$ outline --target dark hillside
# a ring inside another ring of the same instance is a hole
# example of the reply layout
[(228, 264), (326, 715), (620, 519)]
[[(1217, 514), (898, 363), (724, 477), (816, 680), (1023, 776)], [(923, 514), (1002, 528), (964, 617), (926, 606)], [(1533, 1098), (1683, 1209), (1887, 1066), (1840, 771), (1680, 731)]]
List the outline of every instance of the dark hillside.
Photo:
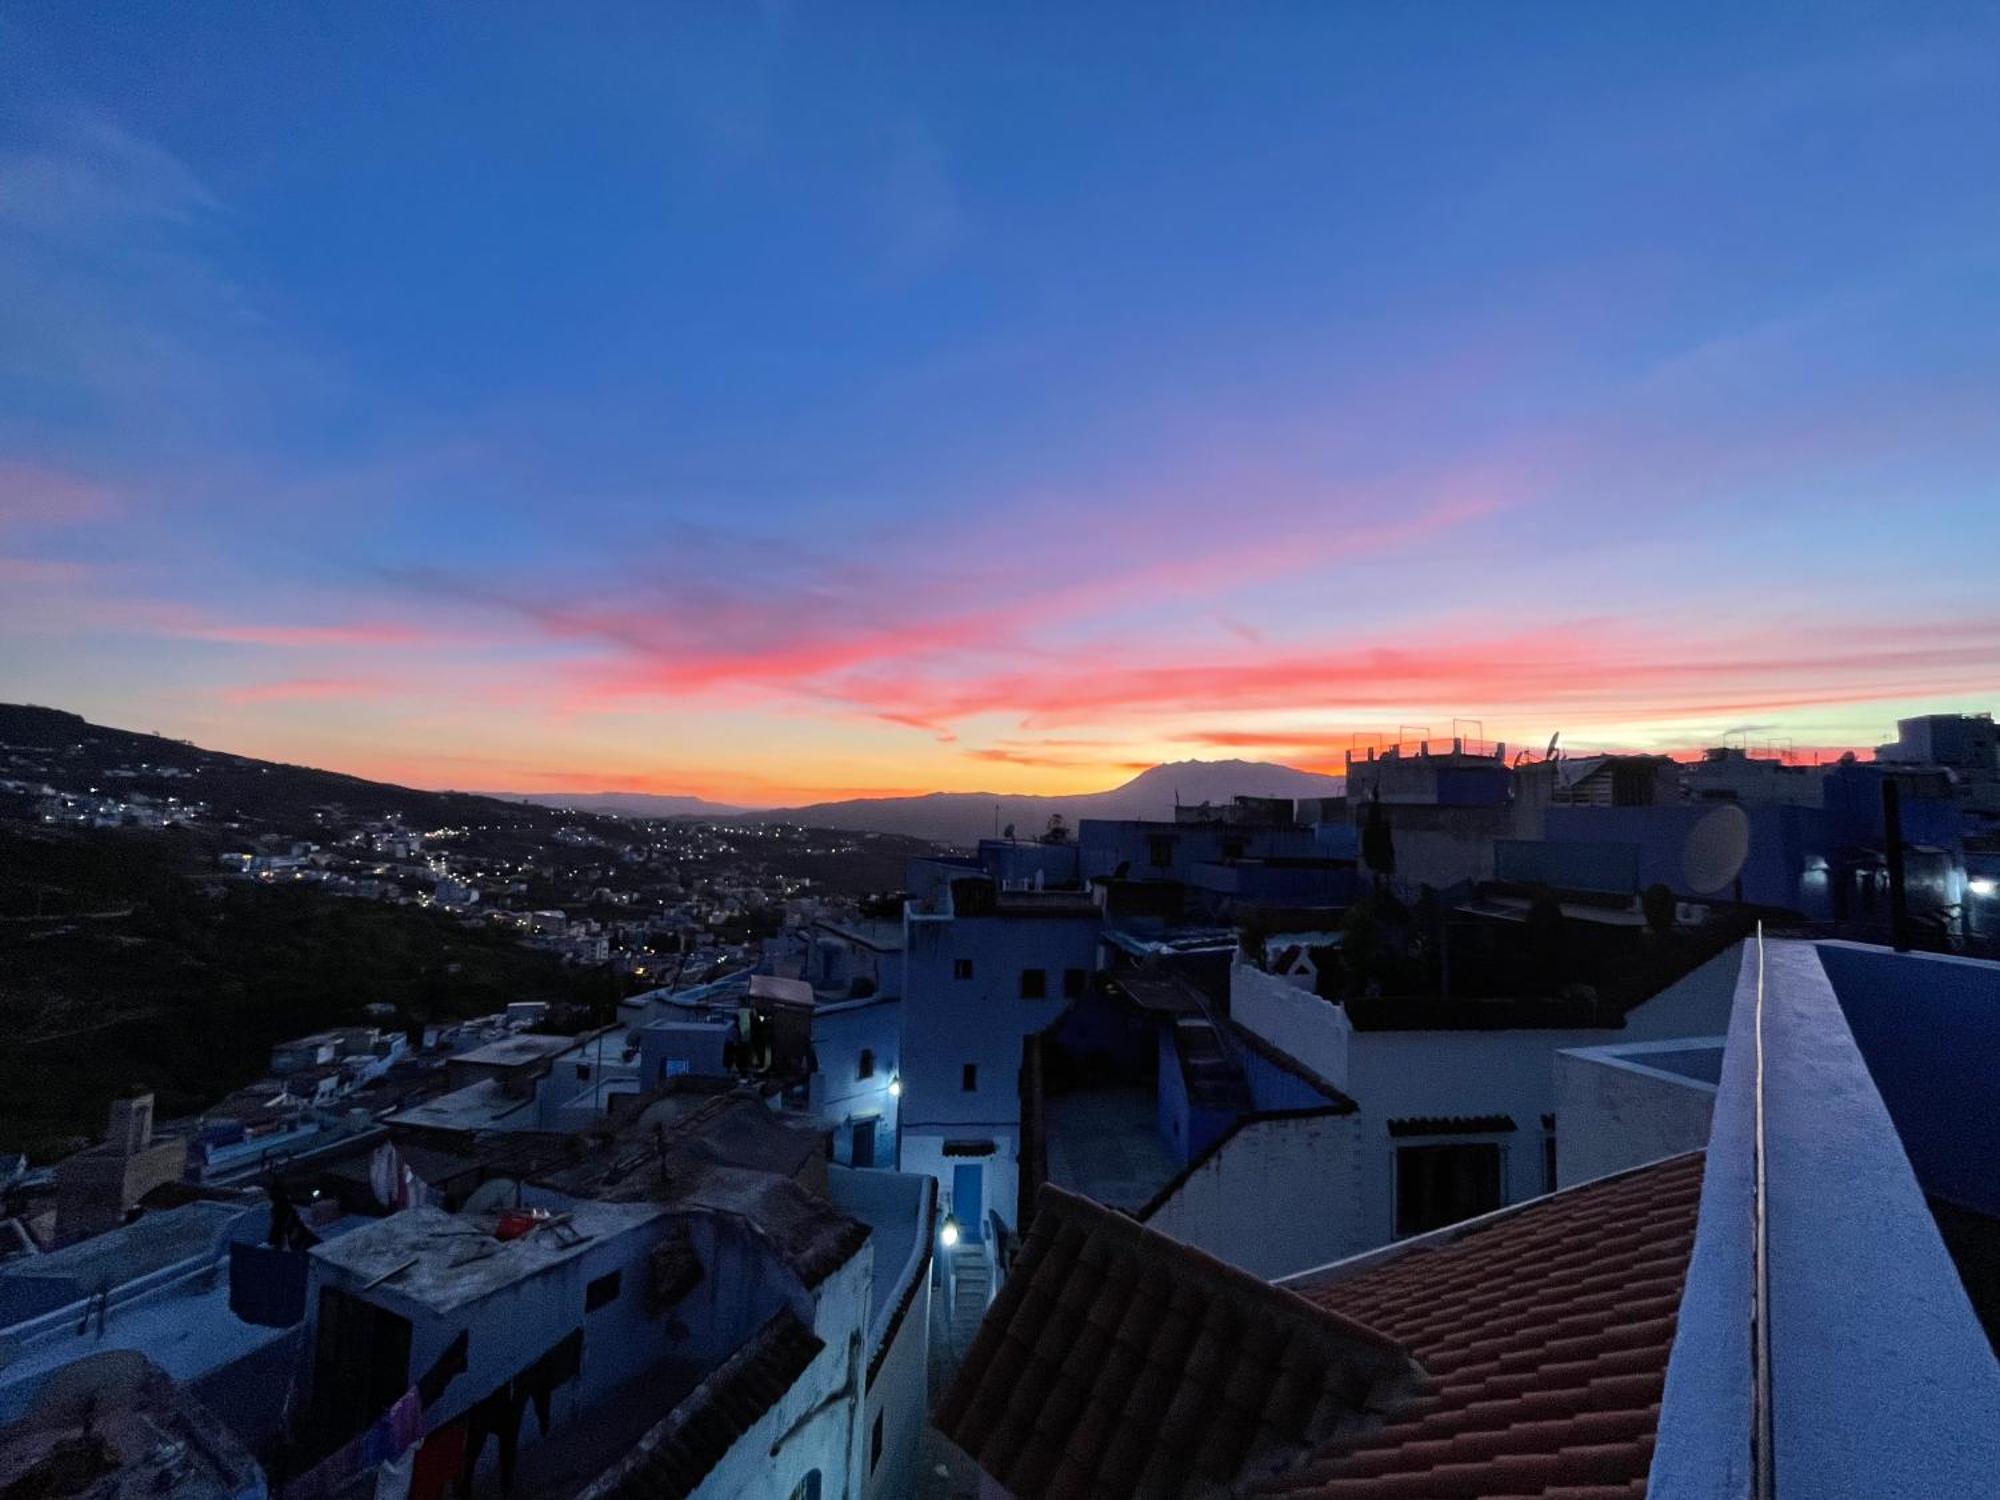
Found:
[(309, 888), (268, 887), (207, 877), (207, 840), (180, 831), (55, 831), (0, 824), (0, 1055), (0, 1151), (29, 1150), (39, 1161), (100, 1128), (105, 1102), (130, 1084), (155, 1090), (162, 1118), (190, 1113), (263, 1074), (273, 1043), (327, 1024), (360, 1021), (364, 1004), (386, 1001), (407, 1021), (479, 1014), (525, 998), (581, 1004), (608, 998), (609, 975), (565, 968), (555, 959), (426, 909), (336, 898)]

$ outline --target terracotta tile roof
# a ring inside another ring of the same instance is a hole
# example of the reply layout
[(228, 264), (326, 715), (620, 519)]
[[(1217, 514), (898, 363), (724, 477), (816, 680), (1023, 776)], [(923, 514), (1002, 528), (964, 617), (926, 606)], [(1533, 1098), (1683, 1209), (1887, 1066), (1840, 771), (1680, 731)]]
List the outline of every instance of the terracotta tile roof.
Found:
[(694, 1492), (713, 1469), (798, 1380), (826, 1345), (788, 1310), (778, 1314), (647, 1433), (622, 1461), (578, 1493), (577, 1500), (677, 1500)]
[(1587, 1500), (1645, 1496), (1671, 1344), (1697, 1217), (1703, 1158), (1696, 1153), (1550, 1196), (1458, 1236), (1407, 1250), (1345, 1279), (1301, 1288), (1305, 1297), (1406, 1343), (1432, 1379), (1428, 1388), (1374, 1432), (1334, 1445), (1321, 1458), (1260, 1491), (1323, 1500), (1446, 1500), (1487, 1497)]
[(1042, 1188), (1033, 1229), (934, 1417), (937, 1427), (1017, 1496), (1208, 1496), (1273, 1472), (1414, 1397), (1423, 1377), (1393, 1341), (1052, 1184)]

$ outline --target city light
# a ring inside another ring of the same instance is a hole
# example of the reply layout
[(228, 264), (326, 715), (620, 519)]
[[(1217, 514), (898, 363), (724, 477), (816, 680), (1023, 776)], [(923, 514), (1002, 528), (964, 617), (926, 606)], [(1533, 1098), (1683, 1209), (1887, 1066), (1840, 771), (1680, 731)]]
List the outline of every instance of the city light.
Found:
[(1976, 877), (1968, 880), (1968, 889), (1971, 894), (1982, 898), (1992, 896), (2000, 887), (2000, 883), (1991, 878), (1983, 877)]
[(943, 1222), (939, 1234), (940, 1243), (945, 1249), (950, 1249), (956, 1246), (959, 1240), (960, 1234), (959, 1228), (954, 1218), (947, 1216)]
[(900, 1098), (902, 1091), (902, 1085), (899, 1076), (892, 1076), (888, 1085), (888, 1093), (893, 1098)]

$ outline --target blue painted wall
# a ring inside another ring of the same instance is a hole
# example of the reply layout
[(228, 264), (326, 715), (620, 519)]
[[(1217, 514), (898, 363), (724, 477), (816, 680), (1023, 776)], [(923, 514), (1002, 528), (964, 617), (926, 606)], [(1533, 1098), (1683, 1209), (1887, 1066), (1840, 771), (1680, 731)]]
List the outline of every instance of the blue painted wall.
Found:
[(2000, 964), (1933, 955), (1897, 954), (1886, 948), (1827, 942), (1818, 949), (1849, 1026), (1924, 1191), (1990, 1215), (2000, 1216)]

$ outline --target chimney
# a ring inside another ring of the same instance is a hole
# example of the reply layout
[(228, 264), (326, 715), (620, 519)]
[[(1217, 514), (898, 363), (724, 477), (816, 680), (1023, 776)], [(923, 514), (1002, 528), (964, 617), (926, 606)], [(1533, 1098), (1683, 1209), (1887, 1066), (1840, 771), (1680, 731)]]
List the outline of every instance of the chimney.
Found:
[(107, 1127), (107, 1142), (123, 1155), (132, 1156), (144, 1151), (151, 1142), (154, 1096), (147, 1093), (113, 1101), (109, 1109)]

